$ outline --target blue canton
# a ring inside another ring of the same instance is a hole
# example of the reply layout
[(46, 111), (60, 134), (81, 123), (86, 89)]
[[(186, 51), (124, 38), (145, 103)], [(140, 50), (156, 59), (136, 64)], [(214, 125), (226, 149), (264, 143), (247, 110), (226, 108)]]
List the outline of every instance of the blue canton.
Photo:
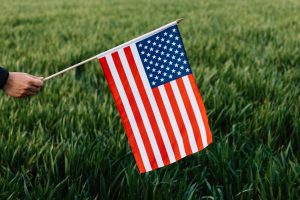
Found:
[(152, 88), (156, 87), (171, 81), (192, 73), (186, 54), (182, 40), (177, 25), (168, 28), (137, 43), (136, 45), (140, 56), (150, 84)]

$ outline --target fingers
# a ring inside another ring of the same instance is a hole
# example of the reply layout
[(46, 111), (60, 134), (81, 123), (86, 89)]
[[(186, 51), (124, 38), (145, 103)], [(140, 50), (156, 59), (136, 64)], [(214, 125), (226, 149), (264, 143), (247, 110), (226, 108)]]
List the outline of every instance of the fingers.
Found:
[(42, 87), (43, 85), (43, 80), (42, 79), (37, 77), (32, 77), (31, 75), (29, 83), (33, 86), (38, 87)]
[[(34, 91), (32, 91), (28, 89), (24, 90), (22, 90), (16, 93), (13, 97), (20, 98), (20, 99), (23, 98), (29, 97), (34, 95), (37, 93)], [(8, 94), (9, 96), (13, 95)]]
[(27, 75), (26, 79), (27, 77), (27, 82), (23, 92), (22, 93), (21, 98), (23, 97), (27, 97), (35, 95), (41, 88), (43, 86), (43, 82), (42, 77), (37, 77), (29, 74), (25, 74)]
[(27, 97), (32, 96), (36, 94), (36, 92), (30, 91), (27, 90), (22, 96), (23, 97)]
[(32, 74), (26, 74), (29, 76), (36, 79), (43, 80), (44, 78), (45, 77), (36, 76), (30, 75)]
[(29, 75), (30, 80), (29, 78), (28, 84), (25, 91), (24, 90), (24, 94), (21, 96), (25, 97), (32, 96), (36, 94), (41, 88), (43, 86), (43, 82), (42, 78), (33, 76), (31, 75)]
[(26, 78), (24, 76), (24, 80), (27, 80), (23, 83), (25, 84), (23, 90), (20, 95), (19, 98), (24, 98), (29, 97), (34, 95), (40, 90), (43, 85), (43, 82), (42, 77), (37, 77), (29, 74), (25, 74)]
[(20, 98), (28, 97), (31, 96), (36, 95), (36, 94), (41, 88), (42, 87), (28, 86), (27, 88), (20, 92), (21, 93), (17, 96)]
[(32, 86), (27, 86), (29, 87), (25, 90), (30, 91), (36, 93), (37, 92), (42, 88), (40, 87), (36, 87), (38, 86), (30, 85)]

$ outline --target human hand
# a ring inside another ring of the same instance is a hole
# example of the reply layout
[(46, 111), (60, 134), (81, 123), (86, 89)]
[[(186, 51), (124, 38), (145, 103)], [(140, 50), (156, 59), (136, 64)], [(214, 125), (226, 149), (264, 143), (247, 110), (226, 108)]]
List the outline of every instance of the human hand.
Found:
[(42, 77), (38, 77), (30, 75), (30, 74), (18, 72), (10, 72), (7, 80), (3, 88), (4, 91), (8, 96), (20, 98), (26, 97), (34, 95), (40, 90), (43, 85), (43, 82)]

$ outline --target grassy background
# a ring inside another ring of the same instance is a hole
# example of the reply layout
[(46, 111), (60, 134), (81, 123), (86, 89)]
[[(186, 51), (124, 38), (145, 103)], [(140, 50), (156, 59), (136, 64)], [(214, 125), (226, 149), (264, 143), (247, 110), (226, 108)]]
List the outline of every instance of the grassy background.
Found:
[(100, 1), (90, 0), (16, 1), (0, 0), (0, 63), (7, 66), (10, 71), (22, 71), (42, 76), (46, 76), (167, 23), (181, 17), (186, 18), (180, 27), (192, 68), (205, 102), (213, 135), (213, 144), (203, 151), (164, 168), (143, 175), (139, 174), (111, 95), (97, 60), (65, 75), (47, 82), (41, 93), (33, 98), (24, 100), (15, 100), (0, 93), (0, 199), (95, 199), (215, 199), (300, 199), (300, 193), (300, 2), (296, 0), (257, 0), (251, 1), (241, 0), (205, 1), (195, 0), (183, 1), (153, 0)]

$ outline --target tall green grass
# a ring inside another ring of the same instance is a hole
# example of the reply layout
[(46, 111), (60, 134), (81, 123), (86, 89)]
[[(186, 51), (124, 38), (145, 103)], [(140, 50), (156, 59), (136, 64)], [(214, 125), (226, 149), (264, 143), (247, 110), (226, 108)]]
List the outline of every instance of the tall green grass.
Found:
[(194, 74), (204, 99), (213, 135), (213, 144), (204, 150), (167, 167), (145, 174), (139, 174), (118, 114), (104, 77), (97, 61), (89, 63), (61, 77), (48, 81), (39, 95), (26, 100), (16, 100), (0, 94), (0, 199), (300, 199), (300, 2), (296, 0), (260, 0), (248, 1), (244, 0), (204, 1), (197, 0), (181, 1), (154, 0), (98, 1), (93, 0), (81, 1), (77, 0), (65, 1), (14, 1), (0, 0), (0, 63), (6, 65), (10, 71), (22, 71), (43, 76), (48, 75), (167, 23), (181, 17), (185, 18), (180, 28)]

